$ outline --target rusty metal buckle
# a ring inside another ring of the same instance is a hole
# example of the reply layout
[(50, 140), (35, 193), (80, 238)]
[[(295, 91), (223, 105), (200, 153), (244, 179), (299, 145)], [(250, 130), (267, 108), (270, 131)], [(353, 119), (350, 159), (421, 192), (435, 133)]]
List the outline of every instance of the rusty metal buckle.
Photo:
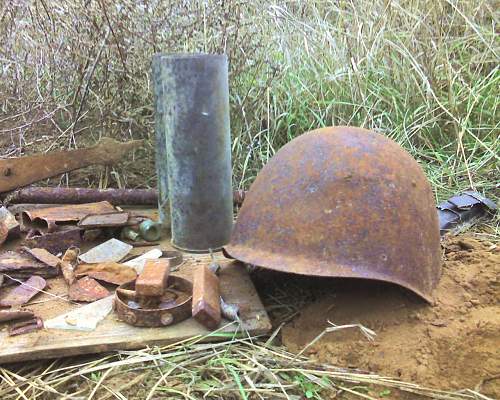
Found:
[(135, 292), (135, 282), (129, 282), (118, 287), (115, 293), (114, 305), (114, 309), (120, 319), (125, 322), (133, 326), (152, 327), (159, 327), (172, 325), (178, 323), (191, 317), (192, 295), (193, 286), (189, 280), (176, 276), (169, 276), (166, 289), (164, 290), (163, 295), (156, 298), (158, 304), (147, 307), (147, 304), (140, 304), (144, 300)]

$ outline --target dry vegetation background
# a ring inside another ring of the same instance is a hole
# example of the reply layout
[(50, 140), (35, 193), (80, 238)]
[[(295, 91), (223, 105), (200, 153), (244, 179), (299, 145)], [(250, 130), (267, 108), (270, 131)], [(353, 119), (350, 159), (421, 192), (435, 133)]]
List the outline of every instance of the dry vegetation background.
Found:
[(260, 168), (287, 141), (309, 129), (334, 124), (351, 124), (374, 129), (396, 139), (422, 163), (434, 185), (438, 199), (472, 185), (498, 199), (499, 147), (499, 74), (498, 5), (492, 0), (261, 1), (59, 0), (2, 0), (0, 4), (0, 128), (1, 156), (16, 156), (37, 151), (83, 147), (105, 136), (147, 139), (147, 146), (130, 157), (127, 162), (105, 173), (99, 167), (75, 173), (49, 183), (138, 187), (155, 185), (154, 161), (153, 98), (150, 80), (150, 61), (155, 52), (226, 52), (230, 60), (231, 114), (233, 145), (234, 186), (246, 189)]

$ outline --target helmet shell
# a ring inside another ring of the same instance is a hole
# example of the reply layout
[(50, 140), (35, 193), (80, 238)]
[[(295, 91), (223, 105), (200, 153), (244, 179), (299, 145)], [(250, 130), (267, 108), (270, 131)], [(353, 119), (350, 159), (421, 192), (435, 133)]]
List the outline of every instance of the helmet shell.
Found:
[(419, 164), (395, 142), (384, 136), (364, 129), (351, 127), (328, 127), (305, 133), (282, 147), (260, 172), (247, 194), (233, 230), (230, 242), (225, 248), (226, 255), (244, 262), (280, 271), (315, 276), (361, 278), (390, 282), (405, 287), (431, 302), (432, 293), (441, 275), (441, 257), (439, 227), (434, 198), (429, 182)]

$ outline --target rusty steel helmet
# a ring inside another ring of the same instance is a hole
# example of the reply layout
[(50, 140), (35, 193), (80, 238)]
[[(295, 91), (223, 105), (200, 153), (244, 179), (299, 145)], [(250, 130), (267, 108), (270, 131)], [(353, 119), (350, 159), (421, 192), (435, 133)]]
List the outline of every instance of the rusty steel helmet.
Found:
[(441, 276), (441, 257), (438, 219), (431, 187), (423, 171), (416, 161), (395, 142), (384, 136), (364, 129), (352, 127), (328, 127), (303, 134), (282, 147), (261, 171), (247, 194), (233, 230), (230, 242), (225, 248), (226, 255), (244, 262), (280, 271), (313, 276), (362, 278), (389, 282), (408, 288), (431, 303), (431, 294)]

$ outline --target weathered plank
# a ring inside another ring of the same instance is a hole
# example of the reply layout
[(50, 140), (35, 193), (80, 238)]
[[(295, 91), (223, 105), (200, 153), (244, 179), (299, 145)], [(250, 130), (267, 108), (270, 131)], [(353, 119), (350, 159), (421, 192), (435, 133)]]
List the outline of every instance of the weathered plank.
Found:
[[(210, 332), (192, 318), (172, 326), (160, 328), (143, 328), (131, 326), (117, 320), (116, 315), (112, 312), (105, 320), (100, 323), (95, 331), (83, 332), (46, 329), (10, 338), (5, 330), (0, 331), (0, 363), (61, 357), (92, 353), (98, 353), (115, 350), (136, 349), (154, 345), (164, 345)], [(241, 263), (225, 261), (220, 276), (221, 294), (228, 303), (239, 303), (242, 327), (251, 334), (265, 334), (271, 329), (270, 321), (250, 278)], [(77, 307), (67, 302), (44, 294), (37, 298), (37, 303), (28, 307), (44, 319), (52, 318)], [(190, 279), (193, 269), (210, 262), (209, 256), (185, 255), (186, 262), (174, 273)], [(50, 279), (50, 293), (62, 295), (68, 290), (63, 278)], [(242, 329), (233, 324), (222, 329), (223, 332), (234, 332)], [(216, 341), (224, 338), (215, 336), (209, 339)]]

